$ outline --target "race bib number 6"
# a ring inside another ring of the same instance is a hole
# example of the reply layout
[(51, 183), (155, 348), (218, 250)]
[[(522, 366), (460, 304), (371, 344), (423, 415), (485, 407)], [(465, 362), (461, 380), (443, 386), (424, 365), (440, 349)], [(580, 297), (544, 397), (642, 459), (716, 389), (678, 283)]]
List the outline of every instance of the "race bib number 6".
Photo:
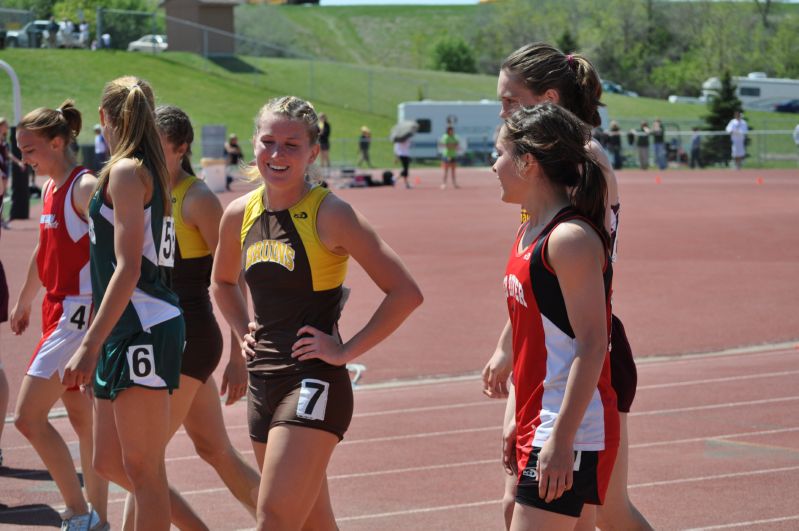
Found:
[(296, 412), (297, 417), (312, 420), (324, 420), (328, 397), (329, 383), (327, 382), (315, 379), (304, 379), (301, 383), (301, 389)]
[(166, 267), (174, 267), (174, 257), (176, 246), (176, 241), (174, 221), (172, 217), (165, 216), (163, 219), (162, 228), (162, 234), (159, 246), (158, 265)]

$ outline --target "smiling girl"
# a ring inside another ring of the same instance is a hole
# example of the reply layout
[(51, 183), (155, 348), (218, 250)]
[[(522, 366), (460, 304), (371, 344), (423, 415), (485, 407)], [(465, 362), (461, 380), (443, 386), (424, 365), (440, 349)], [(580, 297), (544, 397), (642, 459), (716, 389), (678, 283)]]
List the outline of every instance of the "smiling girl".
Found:
[[(242, 273), (252, 295), (256, 324), (254, 353), (249, 357), (248, 422), (255, 455), (262, 472), (257, 508), (258, 529), (336, 529), (326, 478), (326, 468), (333, 451), (349, 426), (353, 408), (352, 390), (346, 364), (390, 335), (422, 301), (421, 292), (395, 252), (382, 241), (362, 216), (326, 188), (309, 184), (305, 176), (320, 151), (318, 117), (310, 104), (293, 96), (272, 99), (258, 112), (253, 140), (255, 156), (254, 176), (263, 182), (256, 190), (232, 202), (223, 215), (213, 272), (213, 291), (219, 306), (244, 349), (249, 320), (245, 303), (237, 284)], [(343, 343), (337, 329), (342, 303), (343, 283), (349, 256), (355, 258), (386, 296), (365, 327)]]

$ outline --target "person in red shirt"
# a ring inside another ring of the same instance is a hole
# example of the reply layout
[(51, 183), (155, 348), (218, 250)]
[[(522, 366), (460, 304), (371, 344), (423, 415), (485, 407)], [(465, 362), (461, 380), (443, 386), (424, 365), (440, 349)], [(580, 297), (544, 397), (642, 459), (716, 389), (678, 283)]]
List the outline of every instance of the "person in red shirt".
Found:
[[(70, 146), (80, 131), (82, 123), (81, 114), (70, 99), (56, 109), (39, 108), (27, 114), (17, 126), (17, 142), (25, 162), (38, 174), (50, 176), (44, 187), (39, 239), (31, 258), (26, 278), (10, 317), (11, 330), (19, 336), (29, 327), (32, 302), (42, 285), (46, 291), (42, 306), (42, 334), (21, 385), (16, 410), (15, 425), (37, 451), (63, 496), (66, 508), (63, 518), (75, 529), (103, 529), (105, 525), (108, 483), (97, 475), (92, 466), (92, 403), (89, 397), (61, 383), (66, 364), (79, 346), (88, 327), (92, 307), (89, 271), (89, 228), (87, 220), (88, 201), (98, 181), (90, 171), (77, 164)], [(68, 447), (59, 433), (49, 422), (48, 413), (58, 399), (62, 399), (79, 440), (83, 475), (90, 506), (86, 502)]]
[(499, 178), (503, 201), (521, 205), (530, 216), (519, 230), (507, 264), (504, 280), (512, 335), (514, 392), (508, 399), (514, 409), (517, 432), (515, 443), (506, 449), (505, 461), (517, 477), (515, 504), (510, 525), (512, 530), (541, 529), (574, 529), (581, 517), (589, 529), (595, 527), (595, 505), (602, 505), (619, 444), (619, 415), (610, 376), (609, 344), (611, 323), (610, 299), (612, 282), (611, 239), (604, 225), (607, 186), (600, 167), (586, 147), (591, 129), (563, 107), (549, 102), (515, 111), (506, 121), (495, 144), (498, 157), (492, 169)]

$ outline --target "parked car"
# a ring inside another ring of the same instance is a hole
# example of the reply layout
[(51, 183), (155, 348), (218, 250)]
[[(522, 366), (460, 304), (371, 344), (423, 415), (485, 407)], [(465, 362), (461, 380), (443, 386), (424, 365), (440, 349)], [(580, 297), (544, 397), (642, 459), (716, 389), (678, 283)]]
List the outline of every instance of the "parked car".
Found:
[(146, 52), (153, 53), (162, 52), (168, 49), (167, 37), (164, 35), (145, 35), (140, 38), (129, 43), (127, 50), (130, 52)]
[(612, 93), (624, 95), (632, 97), (639, 97), (638, 93), (629, 90), (625, 90), (620, 84), (607, 80), (602, 80), (601, 83), (603, 92), (608, 93)]
[(799, 113), (799, 99), (794, 99), (786, 101), (774, 105), (774, 111), (778, 112), (795, 113)]
[(38, 47), (42, 46), (46, 39), (50, 22), (47, 20), (35, 20), (28, 23), (20, 29), (7, 31), (6, 38), (6, 47)]

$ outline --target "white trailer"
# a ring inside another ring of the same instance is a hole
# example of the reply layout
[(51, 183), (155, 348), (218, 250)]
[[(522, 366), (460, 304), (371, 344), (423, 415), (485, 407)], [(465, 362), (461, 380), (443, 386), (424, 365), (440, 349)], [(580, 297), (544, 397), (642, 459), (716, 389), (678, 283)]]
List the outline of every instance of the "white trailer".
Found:
[[(500, 102), (492, 100), (470, 101), (439, 101), (424, 100), (398, 104), (398, 122), (415, 121), (418, 125), (418, 131), (413, 137), (411, 145), (411, 157), (417, 159), (430, 159), (439, 157), (438, 141), (445, 132), (450, 124), (461, 141), (460, 154), (470, 161), (485, 161), (494, 149), (495, 135), (502, 122), (499, 116), (501, 109)], [(609, 120), (606, 108), (601, 106), (599, 110), (603, 129), (608, 129)]]
[[(753, 72), (744, 77), (740, 76), (732, 76), (732, 81), (735, 86), (736, 95), (741, 101), (744, 107), (756, 110), (773, 110), (774, 104), (787, 100), (799, 98), (799, 80), (783, 78), (768, 78), (764, 72)], [(722, 85), (719, 78), (713, 76), (702, 84), (702, 93), (704, 98), (713, 98)]]
[(398, 122), (415, 121), (418, 125), (418, 131), (413, 137), (411, 147), (411, 157), (418, 159), (431, 159), (439, 156), (438, 141), (450, 124), (454, 129), (455, 133), (461, 140), (460, 153), (479, 158), (485, 158), (493, 149), (495, 132), (501, 121), (499, 117), (501, 106), (499, 102), (490, 100), (474, 101), (425, 101), (406, 102), (398, 104)]

